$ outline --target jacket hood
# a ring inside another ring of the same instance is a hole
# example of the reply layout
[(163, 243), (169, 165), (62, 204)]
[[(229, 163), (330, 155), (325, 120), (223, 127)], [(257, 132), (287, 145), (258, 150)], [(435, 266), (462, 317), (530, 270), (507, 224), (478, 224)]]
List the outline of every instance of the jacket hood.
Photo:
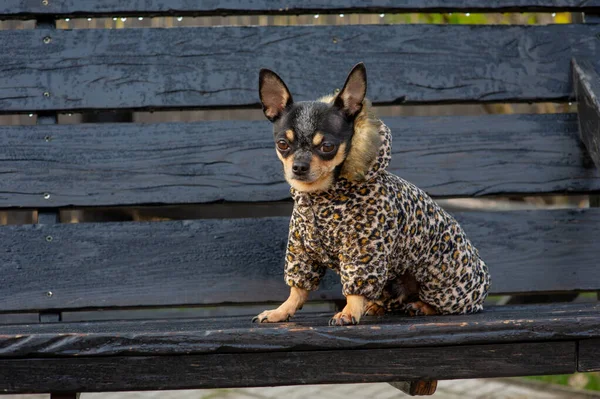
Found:
[(381, 142), (379, 149), (377, 158), (373, 162), (370, 167), (365, 177), (367, 181), (372, 179), (387, 168), (391, 160), (391, 145), (392, 141), (391, 132), (389, 128), (384, 124), (382, 122), (379, 131)]

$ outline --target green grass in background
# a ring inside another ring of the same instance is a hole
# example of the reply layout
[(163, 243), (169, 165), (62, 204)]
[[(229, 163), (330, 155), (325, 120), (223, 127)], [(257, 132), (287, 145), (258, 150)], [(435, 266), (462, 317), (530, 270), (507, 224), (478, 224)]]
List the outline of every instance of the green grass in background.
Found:
[(600, 391), (600, 373), (577, 373), (570, 375), (562, 375), (540, 376), (524, 377), (527, 379), (567, 386), (574, 388), (583, 389), (594, 391)]
[(529, 13), (512, 13), (496, 14), (474, 13), (464, 13), (424, 14), (410, 13), (408, 14), (389, 14), (385, 15), (384, 23), (389, 23), (412, 24), (410, 23), (439, 24), (462, 24), (466, 25), (477, 24), (550, 24), (552, 23), (557, 24), (571, 23), (572, 19), (571, 13), (555, 13), (551, 14)]

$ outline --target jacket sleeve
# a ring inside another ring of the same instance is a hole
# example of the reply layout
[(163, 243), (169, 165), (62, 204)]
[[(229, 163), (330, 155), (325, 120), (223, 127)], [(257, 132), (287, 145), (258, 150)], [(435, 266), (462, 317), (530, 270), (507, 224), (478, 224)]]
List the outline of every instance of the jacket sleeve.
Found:
[(303, 240), (303, 235), (301, 231), (301, 226), (294, 212), (291, 219), (286, 253), (284, 277), (287, 285), (311, 291), (318, 289), (321, 279), (326, 271), (326, 267), (315, 260), (306, 250)]

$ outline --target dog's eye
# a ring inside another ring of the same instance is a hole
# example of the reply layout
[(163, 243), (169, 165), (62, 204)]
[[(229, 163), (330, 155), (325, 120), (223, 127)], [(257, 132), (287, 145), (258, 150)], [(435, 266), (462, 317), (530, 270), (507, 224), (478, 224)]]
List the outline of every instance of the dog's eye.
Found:
[(335, 149), (335, 145), (331, 143), (326, 142), (322, 144), (321, 149), (322, 152), (327, 153), (331, 152)]
[(289, 149), (289, 144), (284, 140), (278, 140), (276, 144), (278, 149), (282, 151), (285, 151)]

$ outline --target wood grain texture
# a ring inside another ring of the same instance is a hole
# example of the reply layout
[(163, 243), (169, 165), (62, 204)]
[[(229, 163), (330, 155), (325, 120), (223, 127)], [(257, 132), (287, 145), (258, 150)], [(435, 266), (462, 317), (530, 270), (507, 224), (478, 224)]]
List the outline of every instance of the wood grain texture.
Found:
[[(232, 302), (241, 303), (284, 300), (289, 291), (283, 280), (283, 263), (289, 218), (272, 218), (140, 223), (102, 223), (98, 224), (7, 226), (0, 229), (0, 240), (7, 250), (0, 254), (0, 273), (3, 277), (3, 294), (0, 298), (0, 310), (64, 309), (119, 306), (205, 304)], [(597, 231), (600, 220), (600, 209), (574, 210), (474, 213), (460, 213), (455, 215), (490, 267), (492, 278), (492, 293), (502, 293), (593, 290), (599, 289)], [(330, 275), (312, 298), (339, 299), (341, 295), (338, 276)]]
[(599, 337), (594, 339), (588, 339), (579, 341), (578, 346), (578, 372), (596, 372), (600, 371), (600, 341)]
[(290, 322), (273, 324), (251, 324), (251, 316), (181, 319), (163, 319), (119, 321), (73, 322), (0, 326), (0, 358), (23, 358), (84, 356), (88, 357), (233, 353), (341, 350), (429, 347), (485, 344), (499, 344), (574, 340), (600, 337), (600, 304), (572, 304), (532, 305), (489, 307), (484, 312), (471, 315), (412, 317), (401, 315), (387, 315), (383, 317), (363, 317), (360, 325), (349, 328), (338, 328), (327, 326), (332, 313), (298, 313)]
[(409, 12), (475, 11), (481, 12), (540, 11), (589, 11), (600, 10), (600, 1), (562, 0), (557, 1), (547, 0), (488, 0), (484, 2), (476, 0), (437, 0), (424, 2), (417, 0), (380, 0), (376, 1), (364, 0), (345, 1), (341, 0), (310, 0), (306, 1), (294, 0), (217, 0), (200, 2), (192, 0), (138, 0), (125, 2), (117, 0), (72, 0), (50, 1), (48, 5), (44, 5), (39, 1), (3, 0), (0, 10), (0, 16), (33, 18), (37, 15), (71, 16), (136, 15), (235, 15), (262, 14), (288, 15), (308, 13), (330, 13)]
[[(53, 31), (41, 29), (0, 31), (0, 40), (5, 46), (0, 58), (0, 111), (8, 113), (42, 110), (81, 110), (115, 108), (131, 108), (140, 109), (258, 105), (257, 81), (259, 68), (273, 68), (283, 77), (296, 100), (314, 99), (342, 85), (351, 66), (365, 60), (369, 76), (369, 97), (376, 103), (422, 103), (492, 101), (566, 100), (572, 97), (570, 59), (583, 56), (600, 61), (600, 42), (595, 38), (600, 32), (600, 26), (593, 24), (556, 25), (543, 26), (369, 25), (268, 27), (264, 26), (109, 30), (83, 29)], [(47, 45), (44, 38), (52, 39)]]
[(6, 393), (33, 393), (57, 390), (77, 392), (211, 388), (293, 385), (320, 383), (347, 383), (386, 382), (391, 380), (442, 379), (572, 373), (576, 370), (576, 342), (528, 343), (504, 345), (475, 345), (466, 347), (448, 347), (384, 349), (345, 351), (307, 351), (266, 353), (144, 357), (111, 357), (89, 358), (84, 357), (45, 359), (41, 358), (0, 360), (0, 385)]
[[(39, 207), (117, 205), (160, 203), (182, 204), (221, 201), (255, 202), (289, 199), (289, 185), (284, 181), (282, 167), (275, 155), (270, 123), (266, 121), (222, 121), (194, 123), (138, 124), (94, 124), (47, 126), (0, 126), (0, 207)], [(384, 118), (394, 134), (393, 153), (390, 171), (414, 183), (434, 196), (477, 196), (512, 193), (583, 192), (600, 190), (600, 171), (584, 163), (585, 155), (578, 134), (577, 117), (573, 114), (551, 114), (547, 115), (504, 115), (473, 117), (398, 117)]]
[(579, 129), (582, 142), (585, 144), (590, 157), (599, 170), (600, 168), (600, 76), (589, 61), (585, 60), (573, 60), (573, 76), (578, 106)]

